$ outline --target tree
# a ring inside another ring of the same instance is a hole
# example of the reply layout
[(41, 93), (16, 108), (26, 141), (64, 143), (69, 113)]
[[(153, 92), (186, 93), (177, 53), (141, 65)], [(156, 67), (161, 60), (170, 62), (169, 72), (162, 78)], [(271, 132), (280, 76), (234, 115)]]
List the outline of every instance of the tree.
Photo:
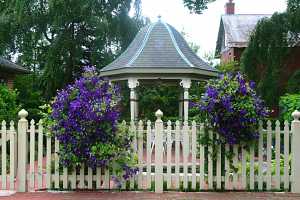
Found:
[(299, 1), (293, 0), (289, 0), (287, 12), (283, 13), (276, 13), (269, 19), (264, 19), (259, 22), (258, 23), (250, 38), (248, 47), (243, 54), (241, 61), (242, 69), (251, 80), (255, 80), (258, 85), (258, 90), (269, 106), (278, 106), (279, 98), (286, 90), (281, 83), (281, 76), (285, 71), (285, 60), (289, 56), (291, 49), (290, 47), (294, 46), (295, 42), (299, 41), (300, 19), (300, 12)]
[(214, 2), (216, 0), (183, 0), (184, 4), (184, 6), (188, 8), (192, 13), (201, 14), (202, 14), (202, 13), (206, 8), (207, 10), (207, 5), (210, 3)]
[(36, 83), (39, 79), (39, 78), (38, 74), (31, 73), (33, 74), (24, 75), (20, 75), (16, 77), (14, 84), (14, 89), (15, 87), (18, 93), (18, 94), (16, 99), (18, 104), (20, 105), (22, 109), (24, 109), (30, 113), (29, 117), (28, 115), (28, 120), (35, 119), (33, 120), (38, 121), (41, 117), (41, 112), (39, 108), (42, 105), (46, 103), (41, 91)]
[(49, 99), (55, 94), (56, 90), (71, 82), (81, 74), (83, 65), (95, 65), (99, 68), (103, 67), (111, 61), (122, 51), (127, 47), (143, 22), (140, 18), (140, 0), (135, 0), (134, 4), (136, 16), (132, 18), (128, 15), (131, 5), (134, 0), (112, 0), (108, 1), (88, 0), (15, 0), (13, 1), (0, 1), (0, 54), (8, 58), (18, 55), (18, 62), (29, 69), (40, 74), (39, 82), (45, 96)]

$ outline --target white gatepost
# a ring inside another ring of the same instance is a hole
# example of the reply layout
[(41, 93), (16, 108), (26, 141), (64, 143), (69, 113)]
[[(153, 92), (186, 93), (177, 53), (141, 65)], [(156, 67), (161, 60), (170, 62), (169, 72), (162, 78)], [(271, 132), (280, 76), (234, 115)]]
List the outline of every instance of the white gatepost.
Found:
[(300, 139), (300, 122), (299, 120), (300, 116), (300, 112), (297, 110), (292, 113), (292, 117), (295, 119), (292, 122), (291, 128), (292, 132), (292, 162), (292, 178), (293, 176), (291, 190), (294, 193), (300, 193), (300, 147), (299, 143)]
[(188, 121), (189, 104), (189, 89), (191, 86), (191, 79), (189, 78), (184, 78), (180, 83), (181, 87), (182, 86), (184, 90), (183, 100), (184, 102), (184, 109), (183, 114), (184, 112), (184, 121)]
[(17, 191), (20, 192), (26, 192), (28, 188), (27, 187), (27, 183), (26, 179), (27, 173), (26, 175), (27, 159), (27, 138), (28, 122), (26, 118), (28, 116), (28, 112), (26, 110), (22, 109), (18, 114), (20, 118), (19, 122), (18, 123), (18, 168), (18, 179), (19, 183)]
[(135, 121), (137, 118), (138, 113), (137, 112), (137, 100), (136, 96), (137, 98), (136, 92), (135, 90), (138, 85), (139, 87), (139, 81), (135, 78), (129, 78), (128, 81), (128, 86), (130, 89), (130, 105), (131, 121)]
[(155, 114), (157, 118), (156, 122), (155, 123), (155, 193), (162, 193), (163, 191), (163, 122), (161, 118), (163, 116), (163, 112), (160, 110), (158, 110)]

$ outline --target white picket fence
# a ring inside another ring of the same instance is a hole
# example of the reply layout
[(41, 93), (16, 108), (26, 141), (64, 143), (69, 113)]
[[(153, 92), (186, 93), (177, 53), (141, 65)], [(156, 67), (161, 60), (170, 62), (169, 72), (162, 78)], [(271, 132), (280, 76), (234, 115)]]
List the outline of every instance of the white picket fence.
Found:
[[(268, 121), (265, 129), (260, 125), (260, 136), (258, 144), (248, 151), (238, 146), (231, 147), (226, 145), (220, 148), (215, 160), (209, 152), (213, 151), (211, 146), (207, 147), (199, 144), (197, 139), (207, 133), (212, 139), (219, 136), (211, 131), (206, 131), (203, 123), (199, 124), (186, 122), (182, 124), (178, 121), (173, 124), (169, 121), (165, 124), (161, 119), (162, 113), (156, 112), (157, 119), (155, 123), (147, 122), (130, 123), (130, 129), (136, 136), (132, 144), (138, 156), (139, 173), (127, 183), (122, 185), (122, 189), (141, 190), (154, 189), (156, 193), (166, 190), (198, 191), (213, 190), (252, 190), (263, 191), (284, 190), (300, 193), (300, 123), (299, 119), (300, 113), (294, 113), (294, 120), (291, 125), (286, 121), (282, 126), (278, 121), (274, 124)], [(13, 121), (8, 127), (6, 123), (2, 121), (1, 132), (1, 190), (16, 190), (20, 192), (48, 189), (117, 189), (112, 179), (114, 172), (99, 168), (95, 170), (83, 166), (78, 170), (68, 171), (67, 167), (60, 170), (58, 153), (59, 142), (45, 133), (41, 120), (36, 125), (33, 119), (30, 123), (26, 120), (27, 112), (23, 110), (19, 113), (20, 118), (16, 132)], [(224, 148), (231, 149), (235, 153), (231, 163), (239, 170), (232, 170), (230, 162), (224, 155)]]

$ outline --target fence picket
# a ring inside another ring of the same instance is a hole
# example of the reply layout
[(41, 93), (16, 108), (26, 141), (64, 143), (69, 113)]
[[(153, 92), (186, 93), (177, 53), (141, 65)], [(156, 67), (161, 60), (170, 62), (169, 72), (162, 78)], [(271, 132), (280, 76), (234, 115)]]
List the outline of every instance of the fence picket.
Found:
[[(234, 155), (233, 160), (233, 164), (236, 169), (238, 165), (238, 155), (239, 153), (238, 148), (240, 148), (236, 145), (234, 145), (233, 148)], [(238, 172), (233, 172), (233, 189), (236, 190), (237, 190), (239, 185), (238, 182)]]
[[(100, 189), (101, 187), (101, 169), (102, 168), (98, 167), (96, 169), (96, 189)], [(121, 185), (123, 186), (126, 184)]]
[[(208, 189), (211, 189), (209, 190), (213, 189), (213, 163), (212, 156), (213, 150), (211, 145), (209, 145), (208, 150), (209, 151), (208, 154)], [(209, 131), (209, 137), (211, 141), (213, 138), (213, 132), (211, 131)]]
[(251, 146), (250, 149), (250, 190), (254, 190), (254, 189), (255, 183), (254, 185), (255, 177), (254, 164), (255, 164), (254, 160), (255, 152), (254, 146)]
[(280, 148), (280, 123), (277, 119), (276, 123), (275, 134), (275, 146), (276, 152), (275, 150), (276, 156), (275, 155), (276, 163), (276, 183), (275, 188), (279, 190), (280, 188), (281, 179), (280, 178), (281, 174), (280, 173), (280, 157), (281, 153)]
[(141, 189), (143, 188), (143, 157), (144, 148), (143, 147), (143, 121), (140, 120), (138, 126), (138, 136), (137, 140), (138, 144), (138, 156), (139, 166), (138, 183), (138, 188)]
[(51, 159), (52, 161), (51, 156), (52, 156), (51, 149), (51, 137), (50, 135), (46, 135), (47, 139), (46, 144), (46, 187), (47, 189), (51, 189), (51, 174), (52, 176), (51, 167)]
[(82, 164), (79, 171), (79, 189), (84, 189), (85, 187), (85, 166)]
[(246, 151), (244, 147), (242, 147), (242, 179), (241, 177), (242, 183), (242, 189), (245, 190), (246, 190), (247, 185), (246, 170), (246, 155), (247, 157)]
[(58, 156), (59, 148), (59, 140), (58, 142), (57, 138), (55, 138), (54, 148), (55, 152), (55, 157), (54, 155), (55, 163), (55, 170), (54, 174), (55, 172), (54, 181), (54, 186), (56, 189), (59, 188), (60, 177), (59, 172), (59, 154)]
[(110, 189), (110, 173), (109, 169), (106, 168), (104, 172), (104, 185), (103, 183), (104, 189)]
[[(136, 129), (135, 122), (133, 121), (131, 121), (130, 129), (132, 134), (133, 134), (133, 138), (132, 147), (135, 153), (136, 151), (137, 153), (137, 140)], [(134, 189), (135, 181), (135, 177), (136, 176), (130, 178), (130, 189)]]
[(62, 179), (63, 177), (63, 189), (67, 189), (68, 187), (68, 178), (69, 178), (68, 174), (68, 170), (65, 166), (63, 169)]
[[(230, 178), (230, 161), (226, 155), (225, 156), (225, 189), (228, 190), (230, 189), (230, 181), (231, 183)], [(226, 144), (225, 147), (225, 152), (229, 152), (230, 151), (230, 147), (229, 144)]]
[(151, 123), (148, 119), (147, 124), (147, 148), (146, 146), (147, 150), (147, 189), (150, 189), (151, 187), (151, 156), (152, 152), (151, 143), (152, 138), (151, 131), (152, 131), (151, 127)]
[(38, 124), (38, 175), (37, 179), (38, 183), (38, 189), (42, 189), (43, 179), (43, 129), (42, 120), (40, 120)]
[(197, 141), (196, 132), (196, 123), (194, 120), (192, 123), (192, 138), (191, 136), (192, 147), (191, 152), (192, 150), (192, 189), (195, 190), (196, 188), (196, 158), (197, 150), (196, 145)]
[(179, 161), (180, 157), (180, 122), (178, 121), (176, 121), (175, 134), (175, 188), (178, 189), (179, 189), (180, 183), (179, 164), (180, 160)]
[(290, 174), (289, 162), (290, 142), (290, 130), (288, 121), (285, 121), (284, 124), (284, 189), (287, 190), (289, 189), (289, 183), (290, 179), (289, 174)]
[(172, 127), (171, 128), (171, 123), (170, 119), (167, 123), (167, 189), (170, 189), (171, 187), (171, 162), (172, 154), (171, 156), (172, 152), (172, 138), (171, 131)]
[(93, 171), (91, 167), (88, 167), (88, 175), (87, 180), (88, 178), (87, 183), (88, 181), (88, 187), (87, 185), (88, 189), (92, 189), (93, 187)]
[(9, 135), (10, 141), (9, 145), (10, 145), (10, 177), (10, 190), (14, 190), (15, 188), (15, 170), (15, 163), (14, 161), (16, 156), (15, 153), (15, 134), (14, 123), (12, 120), (10, 123), (10, 130)]
[(262, 169), (263, 171), (263, 135), (262, 126), (262, 122), (260, 122), (259, 129), (259, 137), (258, 154), (259, 159), (258, 176), (258, 190), (262, 190), (263, 188), (263, 179), (264, 177)]
[(72, 170), (72, 172), (69, 179), (70, 179), (70, 183), (71, 189), (76, 189), (77, 185), (77, 172), (75, 166)]
[(272, 150), (272, 125), (271, 121), (268, 121), (267, 124), (267, 182), (266, 186), (267, 190), (271, 190), (272, 186), (271, 187), (272, 181)]
[(184, 122), (183, 131), (183, 163), (183, 175), (184, 173), (183, 182), (183, 188), (186, 189), (188, 188), (188, 164), (189, 146), (189, 129), (188, 122), (186, 121)]
[(1, 176), (2, 174), (2, 190), (6, 190), (7, 175), (6, 168), (7, 162), (7, 158), (6, 145), (7, 137), (6, 122), (4, 121), (2, 121), (2, 126), (1, 130), (2, 130), (1, 136), (2, 144), (2, 157), (1, 155), (2, 163), (1, 161), (2, 166), (1, 166), (2, 171)]
[[(221, 178), (221, 156), (222, 152), (221, 150), (221, 146), (220, 144), (218, 148), (217, 146), (218, 150), (217, 148), (218, 153), (217, 158), (217, 162), (216, 165), (217, 163), (216, 171), (217, 183), (216, 187), (217, 186), (216, 188), (219, 190), (220, 190), (222, 185), (220, 184), (222, 183)], [(215, 135), (217, 136), (217, 139), (219, 139), (219, 134)]]
[[(204, 177), (205, 169), (205, 165), (204, 167), (205, 162), (204, 162), (205, 160), (204, 147), (205, 149), (204, 145), (200, 144), (200, 190), (203, 190), (204, 188), (204, 184), (205, 178), (204, 180), (205, 175)], [(200, 138), (204, 136), (205, 132), (204, 134), (204, 125), (202, 122), (200, 125)]]
[(33, 119), (30, 122), (30, 171), (29, 176), (30, 190), (34, 190), (35, 184), (35, 123)]

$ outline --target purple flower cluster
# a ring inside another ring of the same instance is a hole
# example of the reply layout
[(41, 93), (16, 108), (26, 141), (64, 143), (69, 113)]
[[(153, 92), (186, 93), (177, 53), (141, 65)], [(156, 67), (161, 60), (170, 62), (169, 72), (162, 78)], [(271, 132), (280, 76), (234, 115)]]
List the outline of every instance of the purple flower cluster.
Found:
[(255, 84), (252, 80), (248, 83), (241, 73), (237, 73), (236, 75), (227, 74), (221, 75), (219, 79), (209, 81), (207, 85), (205, 94), (203, 95), (199, 104), (197, 105), (200, 110), (204, 112), (209, 121), (211, 126), (224, 138), (226, 143), (233, 144), (239, 144), (245, 142), (245, 143), (258, 138), (258, 122), (268, 116), (268, 112), (262, 100), (257, 95), (255, 91)]
[(130, 139), (117, 137), (118, 122), (120, 114), (118, 108), (118, 104), (120, 100), (120, 90), (118, 86), (114, 84), (110, 84), (109, 81), (99, 77), (96, 72), (94, 67), (86, 67), (82, 77), (75, 81), (75, 83), (58, 92), (57, 96), (52, 106), (52, 113), (51, 117), (54, 122), (52, 129), (54, 134), (60, 143), (60, 147), (59, 151), (61, 164), (67, 167), (78, 165), (82, 163), (94, 169), (97, 167), (107, 167), (124, 152), (128, 152), (130, 147)]

